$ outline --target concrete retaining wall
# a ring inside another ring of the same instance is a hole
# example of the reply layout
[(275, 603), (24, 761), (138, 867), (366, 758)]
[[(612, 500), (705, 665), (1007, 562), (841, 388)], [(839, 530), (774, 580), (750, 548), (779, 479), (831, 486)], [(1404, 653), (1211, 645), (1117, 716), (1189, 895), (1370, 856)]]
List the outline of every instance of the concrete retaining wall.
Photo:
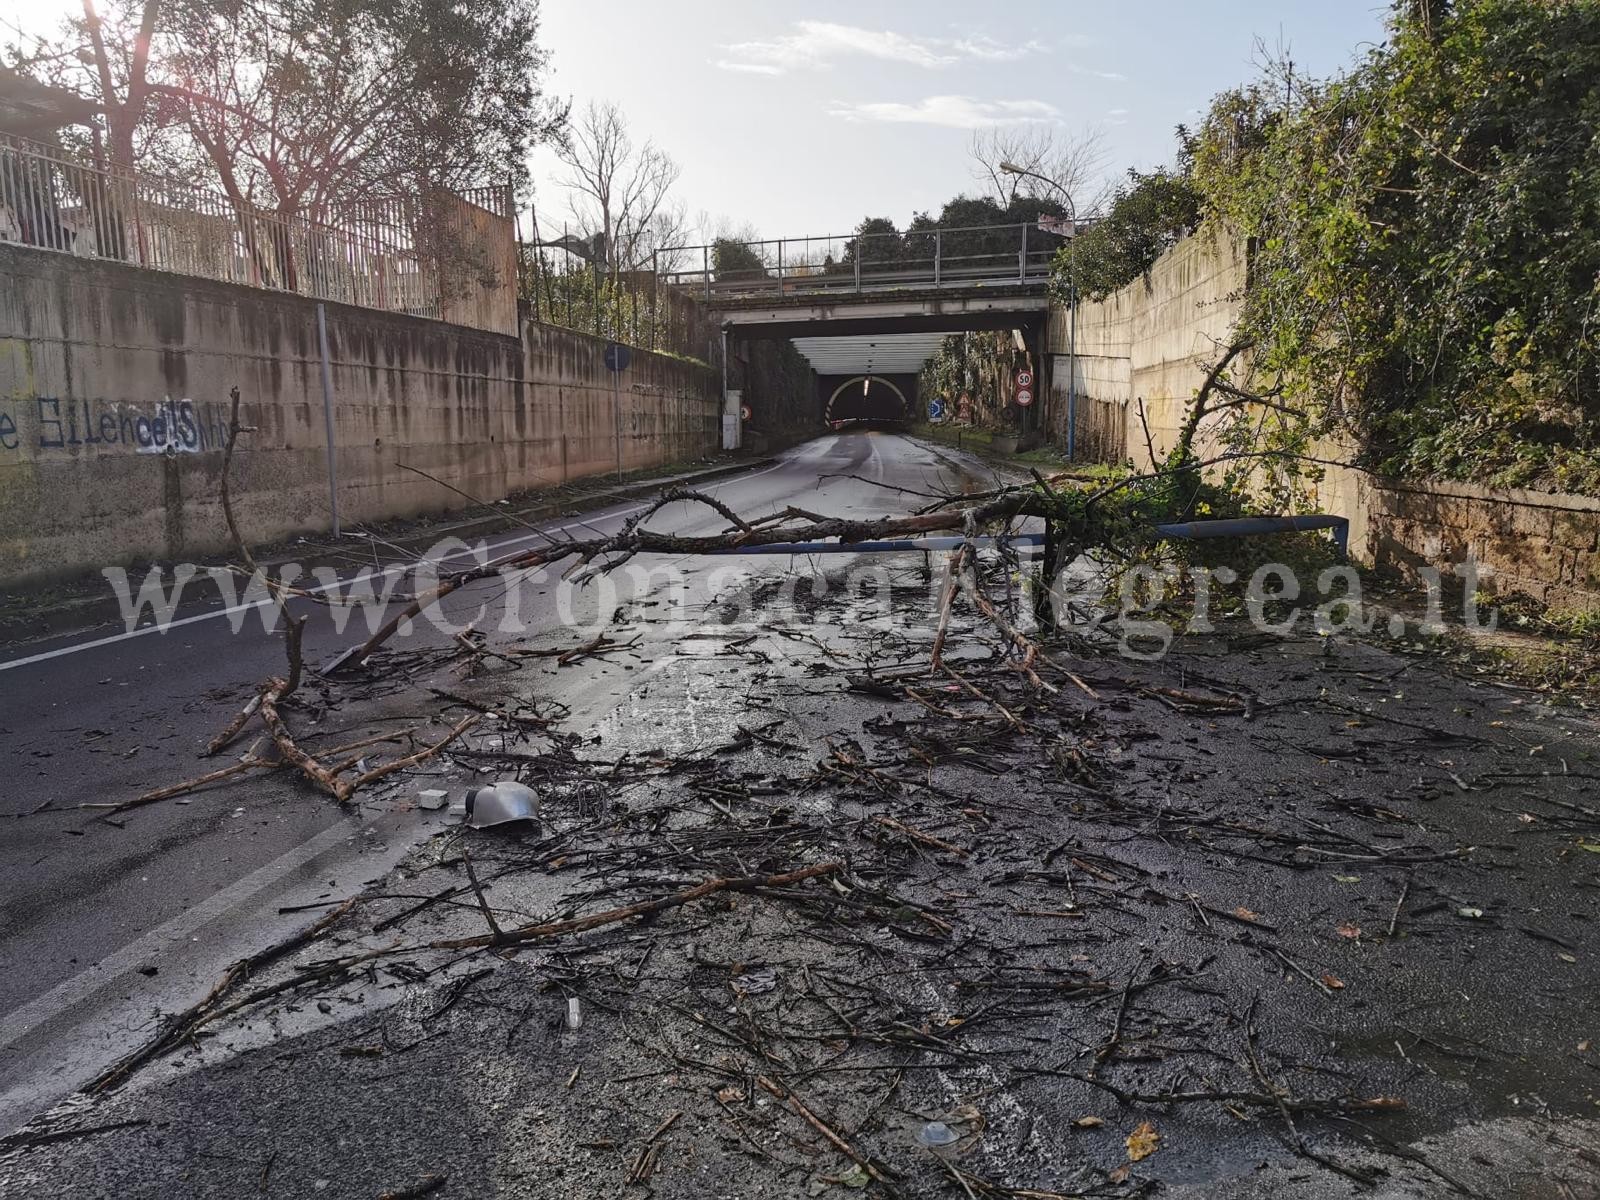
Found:
[[(244, 423), (257, 428), (240, 439), (233, 475), (236, 507), (246, 538), (260, 543), (331, 526), (315, 303), (296, 297), (0, 244), (0, 586), (35, 581), (143, 559), (177, 560), (227, 549), (218, 490), (230, 388), (241, 390)], [(604, 341), (526, 322), (518, 339), (432, 321), (331, 304), (326, 309), (332, 371), (340, 516), (347, 523), (458, 509), (467, 501), (401, 466), (417, 467), (485, 500), (612, 469), (651, 466), (708, 453), (718, 445), (720, 383), (713, 370), (667, 357), (634, 351), (629, 369), (615, 376), (603, 365)]]
[[(1145, 276), (1101, 301), (1081, 303), (1077, 317), (1076, 346), (1079, 432), (1091, 431), (1084, 449), (1119, 448), (1141, 468), (1150, 465), (1139, 402), (1158, 456), (1173, 446), (1188, 406), (1220, 344), (1224, 344), (1238, 316), (1247, 267), (1244, 247), (1228, 235), (1208, 228), (1178, 243), (1158, 260)], [(1065, 396), (1069, 345), (1068, 312), (1059, 308), (1053, 310), (1047, 337), (1056, 369), (1052, 400)], [(1125, 426), (1120, 439), (1099, 428), (1121, 411)], [(1065, 427), (1065, 399), (1054, 406), (1053, 426)]]

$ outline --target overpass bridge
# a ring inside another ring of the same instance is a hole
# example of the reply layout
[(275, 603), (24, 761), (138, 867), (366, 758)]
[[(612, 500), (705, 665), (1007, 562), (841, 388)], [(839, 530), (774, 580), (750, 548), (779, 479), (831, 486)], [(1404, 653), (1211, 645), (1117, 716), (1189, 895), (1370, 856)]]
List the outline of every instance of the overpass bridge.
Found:
[(1038, 370), (1046, 365), (1045, 334), (1050, 306), (1049, 281), (1054, 258), (1067, 239), (1065, 232), (1035, 224), (1016, 224), (720, 243), (688, 250), (689, 267), (664, 274), (666, 283), (697, 295), (720, 323), (726, 346), (748, 338), (786, 338), (811, 364), (818, 378), (819, 414), (826, 419), (854, 416), (909, 416), (919, 408), (914, 378), (947, 334), (975, 330), (1014, 329)]

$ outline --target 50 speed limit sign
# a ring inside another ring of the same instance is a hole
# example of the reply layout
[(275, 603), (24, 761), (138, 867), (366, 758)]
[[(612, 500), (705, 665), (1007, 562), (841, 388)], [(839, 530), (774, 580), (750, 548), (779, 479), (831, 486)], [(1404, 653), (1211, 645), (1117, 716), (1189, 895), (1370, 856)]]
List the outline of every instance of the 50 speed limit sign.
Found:
[(1033, 387), (1034, 383), (1033, 373), (1029, 370), (1024, 369), (1016, 372), (1015, 377), (1015, 403), (1020, 407), (1026, 407), (1032, 404), (1034, 397)]

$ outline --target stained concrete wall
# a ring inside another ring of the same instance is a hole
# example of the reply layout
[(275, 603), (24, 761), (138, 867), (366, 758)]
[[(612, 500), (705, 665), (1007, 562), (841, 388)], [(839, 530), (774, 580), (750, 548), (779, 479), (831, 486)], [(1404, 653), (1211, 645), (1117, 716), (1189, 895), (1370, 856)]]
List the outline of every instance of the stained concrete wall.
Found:
[[(236, 506), (246, 538), (258, 544), (331, 526), (316, 306), (303, 298), (0, 244), (0, 585), (32, 582), (142, 559), (174, 561), (227, 549), (218, 487), (231, 387), (239, 387), (248, 434), (241, 438), (232, 476)], [(526, 322), (519, 338), (331, 303), (326, 307), (332, 374), (340, 516), (347, 523), (446, 511), (467, 501), (401, 466), (417, 467), (485, 500), (608, 470), (651, 466), (704, 454), (718, 445), (720, 380), (706, 367), (636, 351), (628, 369), (615, 376), (603, 365), (604, 341)]]
[[(1160, 456), (1174, 445), (1185, 413), (1208, 368), (1237, 321), (1247, 267), (1244, 245), (1224, 232), (1208, 227), (1185, 239), (1161, 256), (1144, 276), (1100, 301), (1080, 304), (1077, 318), (1076, 347), (1080, 431), (1113, 420), (1120, 409), (1125, 424), (1121, 445), (1138, 466), (1148, 467), (1144, 422), (1148, 423), (1151, 443)], [(1060, 380), (1066, 370), (1070, 343), (1069, 314), (1059, 307), (1051, 313), (1049, 345)], [(1056, 384), (1052, 400), (1067, 395), (1064, 382)], [(1055, 408), (1063, 413), (1052, 426), (1064, 426), (1064, 398)], [(1103, 433), (1108, 446), (1118, 440)]]

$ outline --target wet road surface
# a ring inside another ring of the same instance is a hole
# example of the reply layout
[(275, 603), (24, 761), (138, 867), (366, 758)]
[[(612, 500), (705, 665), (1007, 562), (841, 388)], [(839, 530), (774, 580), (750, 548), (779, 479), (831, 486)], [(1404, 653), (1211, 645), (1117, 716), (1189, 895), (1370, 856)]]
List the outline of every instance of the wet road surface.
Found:
[[(341, 808), (282, 774), (259, 774), (225, 789), (133, 811), (106, 823), (74, 804), (118, 802), (231, 761), (196, 757), (267, 676), (283, 670), (282, 636), (262, 632), (261, 611), (232, 611), (204, 577), (189, 588), (166, 633), (100, 628), (0, 650), (0, 830), (0, 1135), (76, 1087), (153, 1030), (159, 1014), (193, 1001), (229, 962), (292, 931), (310, 919), (302, 906), (347, 894), (381, 874), (447, 818), (384, 800)], [(976, 464), (900, 435), (862, 432), (831, 435), (788, 451), (775, 463), (704, 488), (747, 517), (793, 505), (841, 516), (872, 517), (906, 511), (920, 500), (874, 483), (919, 491), (971, 487), (984, 473)], [(572, 709), (571, 723), (597, 722), (626, 701), (649, 672), (642, 663), (549, 675), (550, 698)], [(554, 575), (530, 580), (517, 590), (517, 617), (532, 640), (566, 632)], [(455, 593), (441, 606), (457, 625), (496, 628), (507, 618), (497, 580)], [(298, 603), (307, 617), (306, 661), (323, 662), (352, 643), (352, 631), (340, 634), (329, 609)], [(630, 503), (539, 524), (539, 530), (574, 537), (612, 531), (646, 505)], [(657, 520), (682, 532), (715, 532), (723, 523), (706, 509), (678, 505)], [(706, 582), (725, 562), (679, 560), (693, 604), (706, 597)], [(538, 538), (519, 530), (487, 541), (494, 557)], [(445, 634), (421, 622), (405, 646), (446, 645)], [(471, 547), (446, 546), (446, 568), (467, 563)], [(317, 732), (340, 742), (337, 712), (326, 715)], [(648, 602), (619, 577), (618, 603)], [(784, 575), (787, 560), (767, 559), (761, 570)], [(398, 571), (389, 577), (404, 592), (408, 579)]]

